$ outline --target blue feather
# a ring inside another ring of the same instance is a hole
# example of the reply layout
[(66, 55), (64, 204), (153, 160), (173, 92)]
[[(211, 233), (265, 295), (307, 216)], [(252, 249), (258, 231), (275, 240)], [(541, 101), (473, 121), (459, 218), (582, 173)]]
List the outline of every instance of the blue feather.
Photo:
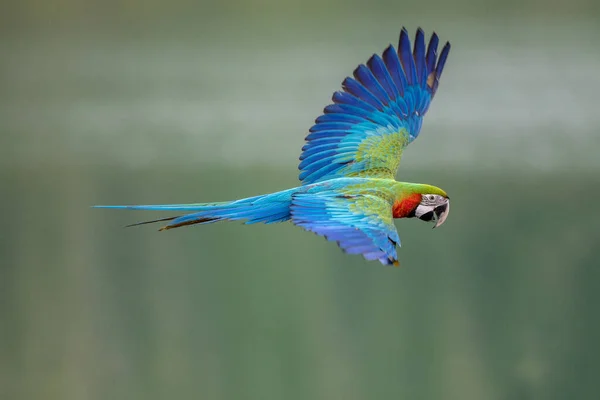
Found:
[(325, 113), (318, 117), (315, 121), (318, 125), (319, 123), (334, 122), (346, 122), (350, 123), (359, 124), (367, 122), (371, 122), (366, 117), (343, 113)]
[(329, 156), (337, 155), (336, 159), (345, 154), (353, 155), (355, 149), (355, 145), (339, 142), (341, 143), (329, 144), (321, 145), (313, 147), (307, 151), (302, 153), (299, 160), (304, 160), (314, 156), (313, 160), (323, 157), (325, 152), (333, 151)]
[(348, 77), (342, 82), (343, 89), (352, 95), (362, 100), (370, 105), (380, 111), (384, 108), (384, 104), (371, 93), (359, 82), (352, 78)]
[(346, 131), (342, 129), (338, 130), (332, 130), (322, 131), (320, 130), (311, 132), (310, 134), (306, 136), (306, 140), (323, 139), (327, 140), (335, 138), (335, 137), (342, 138), (346, 136)]
[(322, 122), (314, 125), (309, 129), (310, 132), (331, 131), (343, 131), (347, 129), (353, 128), (356, 124), (349, 122)]
[(299, 158), (299, 160), (303, 160), (313, 155), (318, 154), (324, 151), (334, 150), (338, 148), (339, 144), (337, 143), (333, 143), (335, 144), (326, 144), (313, 147), (312, 147), (306, 151), (302, 152)]
[(427, 71), (427, 76), (434, 71), (437, 55), (437, 48), (439, 40), (437, 34), (434, 32), (431, 37), (428, 45), (426, 57)]
[(373, 74), (381, 85), (385, 90), (389, 100), (394, 99), (399, 96), (399, 92), (394, 83), (392, 78), (383, 61), (380, 56), (375, 54), (367, 61), (367, 65)]
[(367, 118), (373, 112), (367, 111), (361, 108), (346, 104), (328, 104), (324, 109), (324, 115), (331, 114), (346, 114), (359, 116), (363, 118)]
[(394, 47), (391, 45), (387, 47), (383, 54), (383, 59), (388, 70), (399, 92), (399, 96), (403, 96), (405, 88), (409, 85), (399, 60), (398, 55)]
[(442, 77), (442, 72), (444, 69), (444, 65), (446, 65), (446, 60), (448, 57), (448, 53), (450, 53), (450, 43), (446, 42), (446, 44), (442, 50), (442, 51), (436, 67), (435, 68), (435, 83), (433, 88), (433, 92), (434, 94), (437, 90), (438, 85), (441, 77)]
[(409, 110), (406, 99), (404, 98), (400, 98), (396, 99), (395, 103), (399, 111), (398, 117), (399, 116), (401, 120), (405, 118), (409, 115)]
[(427, 72), (426, 68), (425, 51), (425, 42), (423, 30), (419, 28), (417, 31), (414, 44), (413, 56), (415, 64), (416, 75), (419, 83), (422, 88), (426, 88)]
[(396, 118), (389, 118), (388, 126), (389, 125), (397, 127), (399, 126), (399, 121), (397, 117), (399, 115), (402, 116), (406, 114), (403, 111), (402, 107), (403, 105), (405, 109), (406, 108), (406, 104), (402, 101), (394, 101), (390, 103), (390, 105), (386, 111), (386, 115), (392, 115), (396, 116)]
[(399, 42), (398, 49), (398, 53), (408, 84), (412, 85), (417, 83), (417, 79), (410, 41), (408, 33), (404, 27), (401, 32)]
[(386, 92), (371, 71), (367, 66), (361, 64), (355, 69), (354, 73), (354, 77), (373, 95), (377, 98), (382, 105), (387, 105), (390, 101), (390, 99)]
[(341, 139), (338, 137), (329, 137), (325, 138), (321, 138), (313, 140), (310, 140), (310, 142), (302, 147), (302, 152), (309, 151), (314, 147), (312, 146), (319, 146), (329, 144), (339, 144), (339, 143)]
[(303, 181), (306, 180), (312, 182), (314, 182), (318, 180), (322, 177), (333, 171), (338, 170), (343, 166), (336, 162), (332, 162), (331, 160), (328, 160), (325, 166), (321, 167), (320, 166), (316, 167), (312, 167), (312, 165), (310, 169), (304, 169), (301, 173), (299, 179)]
[(385, 115), (383, 116), (375, 110), (374, 112), (364, 110), (364, 109), (356, 107), (346, 104), (331, 104), (326, 106), (324, 110), (325, 115), (331, 113), (343, 113), (349, 115), (355, 115), (363, 118), (378, 125), (385, 125), (389, 119)]
[(311, 155), (307, 157), (299, 164), (299, 168), (302, 169), (308, 165), (313, 164), (313, 168), (317, 168), (320, 162), (326, 161), (326, 158), (339, 155), (339, 151), (336, 149), (331, 150), (323, 151)]
[(332, 97), (333, 101), (338, 104), (347, 104), (347, 105), (363, 109), (368, 112), (373, 113), (378, 112), (377, 108), (362, 100), (347, 92), (339, 91), (335, 91)]

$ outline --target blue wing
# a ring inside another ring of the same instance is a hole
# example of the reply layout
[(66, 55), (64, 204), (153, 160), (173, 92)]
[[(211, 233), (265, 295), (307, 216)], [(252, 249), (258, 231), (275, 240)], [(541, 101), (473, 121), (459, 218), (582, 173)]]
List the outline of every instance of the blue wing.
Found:
[(292, 223), (324, 237), (331, 241), (336, 241), (339, 247), (349, 254), (362, 254), (366, 260), (378, 260), (385, 265), (398, 265), (396, 246), (400, 244), (400, 240), (393, 222), (391, 200), (373, 195), (349, 195), (330, 192), (325, 194), (294, 194), (291, 207)]
[(354, 72), (354, 78), (347, 77), (343, 82), (343, 91), (334, 92), (333, 103), (324, 108), (324, 114), (317, 118), (307, 137), (300, 159), (300, 180), (305, 184), (341, 177), (352, 176), (394, 178), (399, 165), (403, 149), (419, 135), (423, 118), (437, 89), (451, 45), (447, 42), (437, 58), (438, 37), (434, 32), (426, 48), (423, 30), (419, 28), (416, 34), (413, 50), (405, 28), (401, 32), (397, 52), (391, 44), (381, 55), (373, 55), (365, 65), (359, 65)]

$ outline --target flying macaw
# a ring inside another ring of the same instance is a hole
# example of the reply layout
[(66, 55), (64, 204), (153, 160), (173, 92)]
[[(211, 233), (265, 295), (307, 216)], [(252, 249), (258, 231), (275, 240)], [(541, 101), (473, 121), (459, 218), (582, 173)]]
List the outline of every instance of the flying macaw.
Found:
[(351, 254), (361, 254), (366, 260), (378, 260), (385, 265), (399, 265), (396, 247), (400, 245), (400, 239), (393, 222), (394, 218), (417, 218), (435, 223), (434, 228), (443, 224), (449, 213), (449, 198), (445, 191), (437, 187), (425, 184), (398, 182), (395, 177), (404, 148), (418, 137), (424, 116), (436, 91), (450, 48), (448, 41), (437, 57), (438, 36), (433, 33), (426, 48), (423, 30), (418, 28), (412, 50), (407, 31), (403, 28), (399, 37), (398, 51), (390, 44), (380, 56), (376, 54), (355, 69), (352, 77), (347, 77), (342, 84), (342, 91), (335, 92), (332, 98), (333, 104), (326, 106), (311, 128), (301, 153), (299, 166), (301, 185), (292, 189), (227, 202), (185, 204), (97, 206), (103, 208), (172, 211), (190, 211), (188, 214), (137, 223), (130, 226), (163, 221), (170, 221), (160, 231), (195, 224), (205, 224), (228, 220), (243, 220), (246, 224), (290, 221), (294, 224), (336, 243), (342, 250)]

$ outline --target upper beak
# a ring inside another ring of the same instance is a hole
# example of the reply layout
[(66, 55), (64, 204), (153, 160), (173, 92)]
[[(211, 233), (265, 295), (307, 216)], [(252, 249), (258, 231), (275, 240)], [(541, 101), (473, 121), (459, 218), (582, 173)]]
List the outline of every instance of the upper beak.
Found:
[(450, 205), (449, 198), (446, 203), (447, 204), (441, 205), (439, 206), (434, 209), (434, 214), (436, 217), (436, 223), (433, 228), (439, 227), (440, 226), (444, 223), (447, 218), (449, 214)]

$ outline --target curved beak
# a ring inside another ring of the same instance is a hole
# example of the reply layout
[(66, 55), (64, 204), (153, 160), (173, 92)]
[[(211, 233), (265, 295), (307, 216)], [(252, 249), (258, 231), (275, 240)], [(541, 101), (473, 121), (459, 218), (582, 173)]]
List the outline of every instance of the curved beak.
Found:
[(434, 210), (434, 214), (436, 221), (436, 222), (433, 228), (435, 228), (440, 226), (444, 223), (447, 218), (449, 214), (450, 205), (449, 198), (446, 203), (435, 208)]

